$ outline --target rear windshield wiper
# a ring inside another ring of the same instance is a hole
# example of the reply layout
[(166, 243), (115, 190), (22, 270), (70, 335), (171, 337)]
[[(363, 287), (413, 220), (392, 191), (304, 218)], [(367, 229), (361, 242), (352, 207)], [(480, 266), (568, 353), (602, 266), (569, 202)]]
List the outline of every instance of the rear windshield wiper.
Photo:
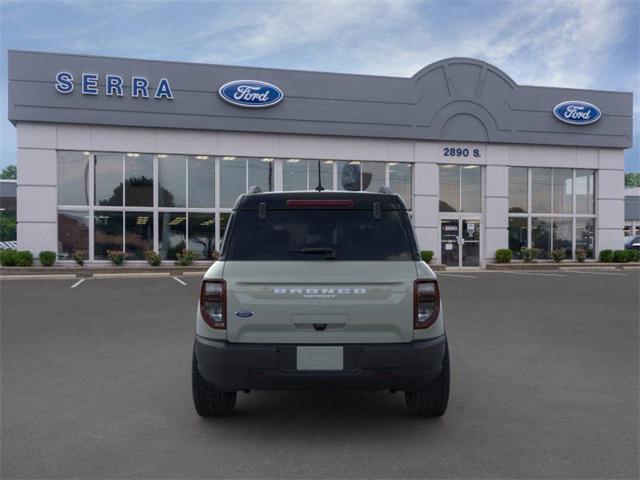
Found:
[(292, 253), (315, 254), (325, 254), (325, 259), (336, 259), (336, 257), (334, 249), (330, 247), (306, 247), (298, 250), (291, 250), (288, 252)]

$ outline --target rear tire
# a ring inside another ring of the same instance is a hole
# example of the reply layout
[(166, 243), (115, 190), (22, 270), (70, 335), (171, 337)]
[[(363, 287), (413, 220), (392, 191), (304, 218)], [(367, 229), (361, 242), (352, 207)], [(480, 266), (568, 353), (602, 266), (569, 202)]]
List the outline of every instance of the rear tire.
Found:
[(405, 392), (405, 398), (407, 407), (409, 414), (413, 416), (436, 417), (444, 415), (448, 403), (450, 383), (450, 373), (448, 344), (445, 344), (445, 353), (441, 372), (437, 379), (428, 386), (420, 390), (409, 392)]
[(194, 353), (192, 361), (192, 391), (194, 404), (197, 414), (203, 417), (214, 417), (227, 416), (234, 412), (237, 395), (237, 392), (224, 392), (208, 382), (200, 375)]

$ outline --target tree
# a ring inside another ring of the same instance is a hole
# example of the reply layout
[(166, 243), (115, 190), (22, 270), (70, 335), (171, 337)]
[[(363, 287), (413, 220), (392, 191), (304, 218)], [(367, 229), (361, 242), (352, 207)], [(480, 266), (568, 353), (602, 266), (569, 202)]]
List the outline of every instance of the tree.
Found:
[(10, 165), (6, 167), (5, 167), (0, 174), (0, 178), (3, 179), (16, 179), (17, 171), (16, 166), (14, 165)]
[(625, 187), (630, 188), (636, 187), (640, 187), (640, 172), (637, 172), (633, 173), (626, 173), (625, 176)]

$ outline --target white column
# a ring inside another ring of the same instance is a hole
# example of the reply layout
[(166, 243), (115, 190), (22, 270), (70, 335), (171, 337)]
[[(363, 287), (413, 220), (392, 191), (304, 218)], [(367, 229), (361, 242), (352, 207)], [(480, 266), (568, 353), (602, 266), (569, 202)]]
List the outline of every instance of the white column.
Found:
[(599, 149), (599, 155), (596, 185), (596, 259), (600, 250), (609, 249), (615, 250), (624, 248), (623, 234), (624, 224), (624, 151), (619, 149)]
[(49, 250), (57, 252), (57, 171), (56, 148), (56, 130), (54, 125), (19, 123), (17, 127), (17, 223), (17, 234), (18, 250), (30, 250), (36, 257), (40, 251)]
[(413, 221), (419, 244), (420, 250), (432, 250), (434, 254), (434, 265), (441, 262), (438, 230), (439, 226), (439, 173), (436, 161), (436, 143), (417, 142), (415, 148), (415, 160), (413, 176)]
[(509, 170), (507, 166), (499, 165), (487, 165), (485, 174), (484, 230), (485, 230), (484, 253), (485, 264), (494, 262), (496, 249), (508, 248), (508, 180)]

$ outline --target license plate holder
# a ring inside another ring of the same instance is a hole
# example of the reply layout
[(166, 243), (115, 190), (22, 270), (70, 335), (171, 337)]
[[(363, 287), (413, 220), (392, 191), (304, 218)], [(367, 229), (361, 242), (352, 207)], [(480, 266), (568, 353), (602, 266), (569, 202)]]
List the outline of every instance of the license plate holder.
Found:
[(344, 350), (342, 346), (298, 346), (296, 352), (297, 370), (310, 371), (335, 371), (344, 369)]

